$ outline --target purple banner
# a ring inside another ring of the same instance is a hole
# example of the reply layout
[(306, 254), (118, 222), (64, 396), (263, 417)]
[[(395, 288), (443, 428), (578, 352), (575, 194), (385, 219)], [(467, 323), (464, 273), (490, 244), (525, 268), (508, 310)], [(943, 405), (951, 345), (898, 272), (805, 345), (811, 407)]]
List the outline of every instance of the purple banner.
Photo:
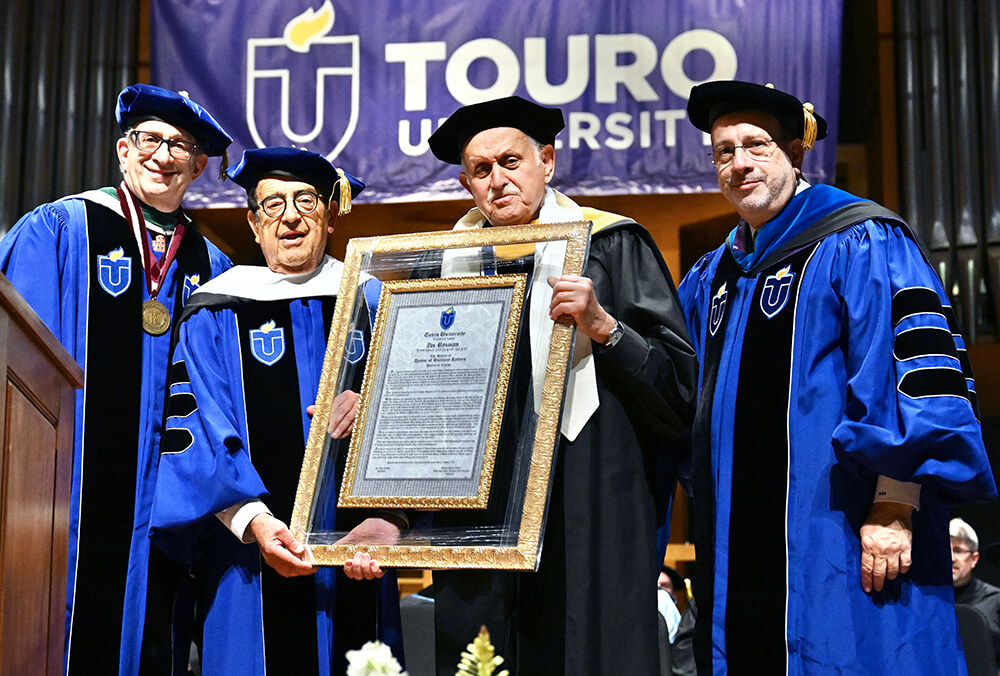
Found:
[[(229, 152), (235, 163), (245, 147), (295, 145), (319, 152), (370, 184), (358, 201), (408, 201), (465, 197), (455, 167), (439, 162), (428, 151), (427, 137), (458, 106), (514, 94), (563, 109), (568, 127), (558, 136), (555, 186), (571, 194), (634, 194), (718, 190), (705, 136), (686, 121), (686, 99), (692, 86), (708, 80), (733, 78), (774, 85), (812, 103), (830, 124), (829, 138), (807, 155), (805, 171), (814, 182), (832, 181), (836, 151), (841, 25), (841, 0), (618, 0), (590, 3), (553, 0), (543, 3), (515, 3), (492, 0), (286, 0), (278, 1), (152, 0), (152, 83), (186, 92), (214, 114), (236, 140)], [(207, 173), (188, 190), (188, 206), (242, 206), (243, 191)]]

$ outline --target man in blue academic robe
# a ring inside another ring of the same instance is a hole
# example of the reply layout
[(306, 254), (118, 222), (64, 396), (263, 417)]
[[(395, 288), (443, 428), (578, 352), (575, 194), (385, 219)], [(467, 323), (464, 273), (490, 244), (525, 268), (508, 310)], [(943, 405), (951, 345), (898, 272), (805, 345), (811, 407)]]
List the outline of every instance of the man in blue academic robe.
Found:
[[(267, 266), (238, 266), (201, 288), (192, 298), (177, 333), (152, 521), (152, 539), (193, 568), (200, 619), (203, 623), (202, 664), (203, 674), (344, 674), (345, 652), (377, 638), (398, 645), (398, 596), (393, 577), (372, 581), (348, 581), (340, 570), (316, 569), (306, 559), (305, 548), (288, 530), (309, 428), (308, 406), (315, 402), (343, 264), (324, 253), (338, 213), (349, 212), (351, 199), (365, 184), (336, 168), (321, 155), (293, 148), (249, 149), (229, 177), (248, 191), (248, 219)], [(371, 313), (363, 313), (355, 329), (363, 338), (348, 356), (355, 386), (337, 397), (330, 433), (338, 439), (351, 431), (371, 321)], [(381, 528), (398, 538), (399, 524), (382, 519), (336, 513), (330, 529)], [(379, 282), (371, 280), (365, 285), (366, 301), (377, 304)]]
[(742, 218), (722, 246), (702, 258), (686, 276), (679, 290), (690, 334), (701, 361), (700, 394), (692, 437), (696, 523), (698, 628), (695, 641), (700, 673), (835, 674), (956, 674), (965, 672), (953, 605), (948, 527), (949, 504), (995, 497), (996, 491), (979, 428), (974, 385), (966, 351), (947, 296), (909, 227), (893, 212), (829, 186), (810, 186), (801, 176), (803, 153), (826, 134), (826, 121), (792, 95), (753, 83), (709, 82), (692, 89), (687, 111), (694, 126), (711, 134), (713, 159), (721, 189)]
[(39, 206), (20, 220), (0, 243), (0, 268), (85, 371), (85, 388), (76, 395), (68, 565), (66, 673), (136, 674), (146, 592), (147, 561), (150, 554), (147, 529), (168, 366), (169, 326), (198, 285), (231, 266), (229, 260), (195, 230), (180, 206), (188, 185), (204, 171), (209, 156), (223, 155), (231, 139), (209, 113), (186, 96), (154, 86), (136, 84), (125, 88), (119, 95), (116, 114), (123, 136), (115, 145), (124, 178), (119, 186), (90, 191)]

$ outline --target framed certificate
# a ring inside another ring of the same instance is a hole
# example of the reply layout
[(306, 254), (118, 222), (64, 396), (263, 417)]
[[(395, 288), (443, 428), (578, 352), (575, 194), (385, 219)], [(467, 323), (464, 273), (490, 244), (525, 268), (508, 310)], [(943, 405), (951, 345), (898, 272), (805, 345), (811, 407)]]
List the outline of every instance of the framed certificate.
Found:
[(383, 284), (361, 392), (361, 397), (338, 504), (342, 507), (451, 508), (486, 509), (525, 289), (525, 274), (389, 281)]
[[(317, 565), (341, 565), (358, 550), (367, 551), (385, 567), (533, 569), (538, 565), (559, 435), (565, 387), (574, 352), (574, 325), (549, 318), (550, 277), (583, 273), (589, 246), (590, 223), (564, 223), (364, 238), (349, 241), (312, 424), (290, 527), (304, 541)], [(353, 526), (390, 509), (408, 524), (399, 537), (361, 534)], [(330, 435), (345, 400), (357, 401), (352, 435), (339, 439)]]

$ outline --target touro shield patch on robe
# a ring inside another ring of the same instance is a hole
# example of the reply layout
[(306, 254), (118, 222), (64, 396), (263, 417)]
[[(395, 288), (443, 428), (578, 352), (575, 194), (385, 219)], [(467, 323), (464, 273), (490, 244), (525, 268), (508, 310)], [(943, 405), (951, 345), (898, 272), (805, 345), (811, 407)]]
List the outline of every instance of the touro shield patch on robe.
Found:
[(712, 298), (710, 309), (710, 324), (709, 329), (712, 336), (714, 337), (721, 323), (724, 315), (727, 296), (726, 284), (724, 283)]
[(257, 329), (250, 330), (251, 352), (255, 359), (268, 366), (275, 364), (283, 355), (285, 350), (284, 329), (276, 326), (275, 322), (272, 320), (263, 324)]
[(182, 304), (186, 305), (191, 294), (200, 287), (200, 275), (197, 274), (193, 275), (185, 275), (182, 290)]
[(101, 288), (113, 297), (117, 297), (127, 290), (131, 281), (131, 257), (125, 256), (122, 247), (110, 251), (107, 255), (98, 255), (98, 268), (99, 272), (98, 279)]
[(345, 357), (350, 364), (356, 364), (364, 357), (365, 351), (365, 346), (364, 335), (362, 331), (357, 329), (352, 329), (348, 331), (347, 343), (345, 350)]
[(760, 301), (760, 309), (766, 317), (772, 318), (783, 309), (789, 298), (789, 293), (796, 274), (790, 272), (790, 266), (786, 266), (773, 275), (767, 277), (763, 286)]

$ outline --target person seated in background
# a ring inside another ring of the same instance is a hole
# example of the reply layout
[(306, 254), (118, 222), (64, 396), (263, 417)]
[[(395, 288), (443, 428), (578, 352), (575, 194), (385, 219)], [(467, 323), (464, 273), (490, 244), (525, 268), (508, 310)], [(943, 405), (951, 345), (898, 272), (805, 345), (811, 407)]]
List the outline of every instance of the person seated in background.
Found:
[(663, 565), (657, 580), (657, 608), (666, 623), (669, 643), (674, 643), (678, 626), (681, 618), (681, 614), (678, 608), (676, 595), (683, 587), (683, 581), (679, 573), (673, 568), (667, 565)]
[(999, 674), (1000, 672), (1000, 588), (974, 577), (973, 570), (979, 562), (980, 557), (978, 536), (972, 526), (960, 518), (952, 518), (949, 524), (949, 531), (951, 542), (952, 572), (956, 604), (973, 606), (982, 613), (988, 622), (993, 638), (993, 646)]

